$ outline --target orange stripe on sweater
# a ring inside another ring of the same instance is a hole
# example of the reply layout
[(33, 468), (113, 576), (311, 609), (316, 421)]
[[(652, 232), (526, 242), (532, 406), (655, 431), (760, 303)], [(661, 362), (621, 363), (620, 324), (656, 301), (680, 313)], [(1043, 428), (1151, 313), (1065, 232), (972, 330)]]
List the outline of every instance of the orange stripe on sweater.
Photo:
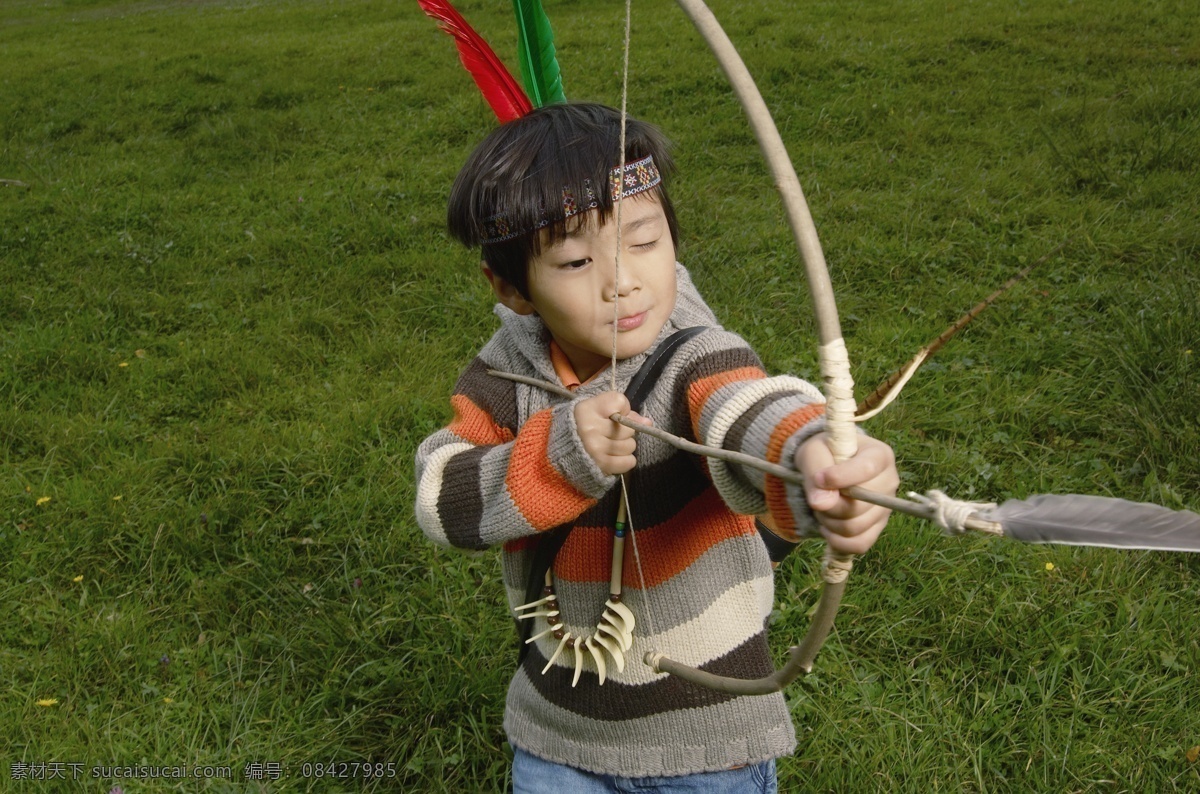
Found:
[(511, 431), (498, 425), (489, 413), (477, 405), (465, 395), (455, 393), (450, 400), (454, 413), (454, 417), (447, 429), (462, 438), (467, 442), (476, 445), (497, 445), (512, 441), (514, 437)]
[[(825, 407), (824, 403), (815, 403), (800, 408), (790, 414), (776, 426), (770, 437), (765, 457), (770, 462), (779, 464), (783, 446), (793, 434), (824, 413)], [(769, 511), (785, 537), (794, 537), (796, 532), (796, 520), (787, 503), (785, 483), (777, 477), (767, 474), (764, 479), (764, 494)]]
[(705, 404), (712, 394), (721, 388), (734, 382), (758, 380), (766, 377), (766, 373), (758, 367), (745, 367), (717, 373), (711, 376), (699, 379), (688, 386), (688, 407), (692, 422), (692, 430), (695, 438), (699, 438), (699, 424), (701, 413)]
[[(725, 506), (715, 488), (710, 487), (669, 520), (652, 528), (639, 528), (634, 524), (637, 545), (646, 579), (646, 587), (656, 586), (679, 574), (717, 544), (728, 539), (756, 533), (753, 518), (733, 513)], [(609, 581), (613, 537), (611, 529), (582, 528), (572, 533), (558, 555), (554, 570), (555, 576), (565, 580), (584, 582)], [(626, 588), (642, 588), (633, 549), (633, 541), (627, 536), (624, 552), (623, 583)]]
[(556, 470), (549, 459), (548, 445), (553, 413), (547, 409), (535, 414), (526, 422), (514, 443), (506, 477), (506, 487), (515, 505), (530, 526), (539, 531), (550, 529), (579, 515), (596, 502), (580, 492)]

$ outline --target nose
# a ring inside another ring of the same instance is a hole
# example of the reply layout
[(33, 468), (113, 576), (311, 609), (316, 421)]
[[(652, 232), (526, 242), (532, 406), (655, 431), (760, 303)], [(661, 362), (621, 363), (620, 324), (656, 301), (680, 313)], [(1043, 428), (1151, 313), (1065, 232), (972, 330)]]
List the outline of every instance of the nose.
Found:
[(629, 296), (638, 286), (637, 274), (633, 265), (624, 261), (619, 262), (614, 259), (611, 264), (608, 275), (609, 279), (604, 291), (606, 299), (612, 301)]

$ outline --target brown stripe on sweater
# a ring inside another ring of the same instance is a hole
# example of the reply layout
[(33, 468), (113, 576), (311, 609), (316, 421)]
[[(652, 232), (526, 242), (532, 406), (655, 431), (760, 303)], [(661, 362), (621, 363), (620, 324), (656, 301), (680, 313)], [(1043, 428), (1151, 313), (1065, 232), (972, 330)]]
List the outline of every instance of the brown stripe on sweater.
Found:
[[(570, 712), (601, 721), (620, 721), (642, 718), (686, 709), (706, 707), (731, 700), (734, 696), (700, 687), (670, 676), (646, 684), (632, 685), (609, 679), (601, 686), (594, 671), (584, 670), (576, 687), (572, 688), (573, 667), (554, 666), (544, 675), (540, 674), (547, 661), (534, 643), (525, 659), (522, 669), (540, 695), (551, 703)], [(701, 665), (700, 669), (720, 675), (749, 679), (764, 677), (773, 673), (765, 632), (759, 632), (723, 656)], [(644, 664), (640, 659), (626, 658), (626, 664)], [(565, 649), (564, 654), (574, 653)]]
[[(631, 500), (630, 513), (635, 529), (661, 524), (701, 494), (711, 485), (697, 457), (674, 451), (668, 458), (649, 465), (640, 464), (626, 476)], [(619, 484), (612, 487), (600, 500), (582, 513), (575, 521), (576, 526), (600, 526), (613, 527), (621, 489)]]
[(635, 468), (627, 477), (631, 503), (630, 514), (635, 528), (655, 526), (664, 522), (677, 513), (712, 485), (697, 465), (695, 457), (685, 453), (677, 453), (655, 464)]
[(507, 429), (515, 435), (518, 430), (518, 414), (515, 393), (515, 384), (487, 374), (489, 365), (477, 356), (461, 375), (454, 388), (454, 393), (466, 395), (476, 405), (489, 414), (499, 426)]
[(443, 472), (443, 482), (439, 494), (437, 506), (439, 519), (449, 542), (455, 547), (475, 549), (487, 549), (487, 544), (482, 540), (479, 532), (482, 515), (482, 496), (479, 489), (479, 470), (482, 459), (492, 448), (488, 447), (478, 447), (460, 453), (450, 458)]
[(616, 485), (607, 492), (601, 499), (584, 511), (580, 515), (573, 523), (578, 527), (613, 527), (615, 521), (620, 493), (620, 486)]

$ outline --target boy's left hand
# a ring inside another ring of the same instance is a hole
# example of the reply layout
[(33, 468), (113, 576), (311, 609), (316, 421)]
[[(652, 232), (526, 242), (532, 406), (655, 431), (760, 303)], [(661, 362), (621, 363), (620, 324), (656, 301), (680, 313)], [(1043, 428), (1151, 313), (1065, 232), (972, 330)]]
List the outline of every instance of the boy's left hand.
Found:
[(858, 452), (854, 457), (835, 465), (824, 432), (808, 440), (797, 449), (794, 460), (796, 468), (804, 475), (806, 498), (821, 527), (821, 533), (832, 549), (844, 553), (862, 554), (873, 545), (886, 524), (891, 513), (889, 509), (852, 499), (841, 494), (839, 490), (856, 484), (873, 491), (894, 495), (899, 484), (899, 477), (892, 448), (879, 440), (860, 435)]

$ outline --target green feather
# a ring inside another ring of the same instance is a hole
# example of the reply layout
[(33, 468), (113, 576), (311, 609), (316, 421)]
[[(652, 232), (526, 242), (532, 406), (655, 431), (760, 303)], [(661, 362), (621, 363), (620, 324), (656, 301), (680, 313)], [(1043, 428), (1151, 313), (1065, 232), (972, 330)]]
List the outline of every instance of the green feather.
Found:
[(539, 0), (512, 0), (518, 27), (518, 52), (521, 76), (534, 107), (540, 107), (550, 104), (567, 102), (562, 87), (562, 80), (555, 50), (550, 22)]

